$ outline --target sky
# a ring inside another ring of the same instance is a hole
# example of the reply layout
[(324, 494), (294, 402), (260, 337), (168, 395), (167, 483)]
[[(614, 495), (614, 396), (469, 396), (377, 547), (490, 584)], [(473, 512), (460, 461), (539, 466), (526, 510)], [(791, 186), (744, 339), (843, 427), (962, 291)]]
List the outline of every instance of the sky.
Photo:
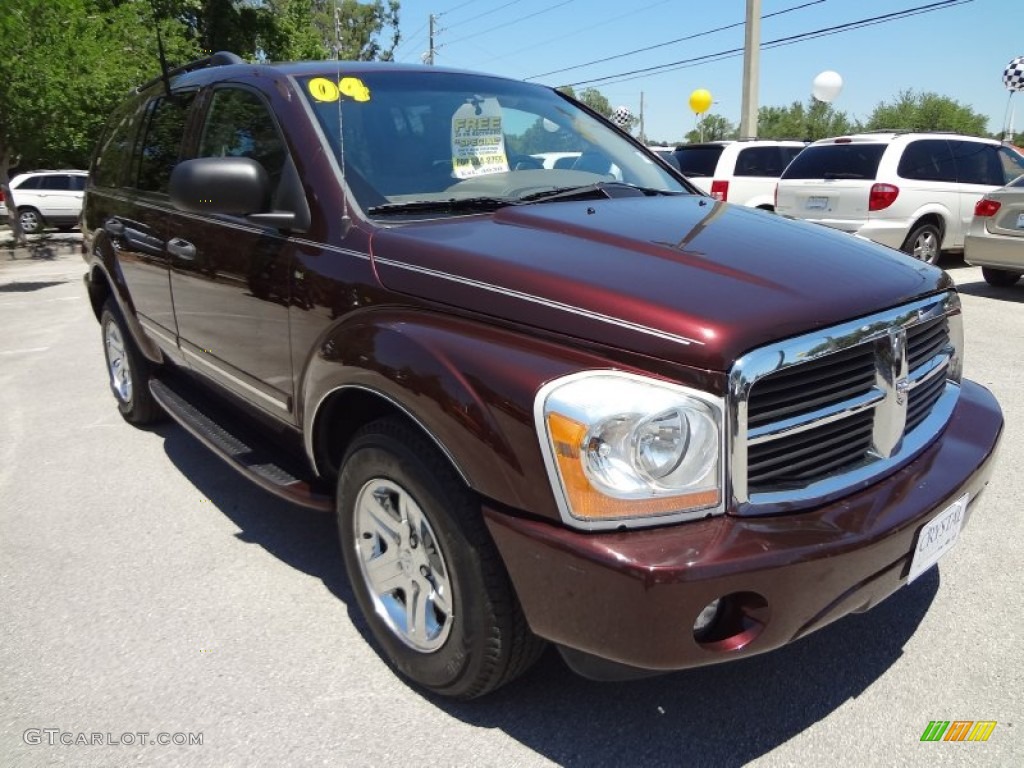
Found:
[[(435, 15), (435, 64), (560, 86), (572, 83), (577, 93), (588, 86), (598, 88), (614, 107), (623, 106), (639, 116), (642, 93), (645, 134), (653, 142), (678, 142), (697, 124), (687, 101), (695, 89), (708, 89), (714, 102), (710, 110), (737, 125), (740, 120), (746, 0), (401, 0), (400, 27), (403, 39), (396, 50), (397, 62), (420, 62), (428, 47), (429, 16)], [(826, 69), (840, 73), (844, 86), (832, 105), (853, 119), (866, 120), (880, 102), (893, 100), (902, 90), (929, 91), (951, 98), (988, 117), (988, 131), (1002, 131), (1011, 107), (1016, 131), (1024, 131), (1024, 92), (1011, 97), (1001, 78), (1010, 60), (1024, 55), (1024, 0), (947, 0), (947, 6), (927, 11), (938, 0), (761, 0), (761, 44), (914, 8), (922, 10), (914, 15), (760, 50), (759, 106), (786, 106), (809, 98), (815, 76)], [(668, 71), (635, 71), (684, 61)], [(735, 49), (739, 52), (710, 60), (691, 61)]]

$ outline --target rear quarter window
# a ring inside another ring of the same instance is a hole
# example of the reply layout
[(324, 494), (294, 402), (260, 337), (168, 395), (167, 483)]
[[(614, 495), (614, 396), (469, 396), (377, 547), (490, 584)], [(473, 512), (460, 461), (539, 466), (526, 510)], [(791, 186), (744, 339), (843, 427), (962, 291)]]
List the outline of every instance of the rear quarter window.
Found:
[(709, 177), (714, 175), (719, 158), (724, 148), (720, 146), (712, 146), (710, 147), (681, 147), (675, 150), (672, 155), (683, 174), (691, 176)]
[(849, 143), (813, 146), (803, 149), (786, 168), (781, 178), (786, 179), (856, 179), (875, 180), (880, 160), (886, 148), (887, 144)]

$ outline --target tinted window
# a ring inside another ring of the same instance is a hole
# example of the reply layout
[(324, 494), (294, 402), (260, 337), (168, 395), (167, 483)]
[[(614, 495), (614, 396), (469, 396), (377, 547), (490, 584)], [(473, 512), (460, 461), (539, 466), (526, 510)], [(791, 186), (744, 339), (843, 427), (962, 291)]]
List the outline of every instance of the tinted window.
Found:
[(141, 107), (136, 104), (129, 111), (116, 114), (109, 125), (100, 145), (92, 171), (95, 184), (103, 186), (121, 186), (131, 157), (131, 152), (134, 145)]
[(274, 121), (260, 97), (250, 91), (238, 89), (219, 89), (214, 94), (203, 130), (198, 153), (198, 157), (247, 157), (258, 161), (263, 165), (274, 184), (279, 180), (287, 153)]
[(42, 178), (42, 189), (47, 190), (71, 190), (70, 177), (65, 175), (49, 175)]
[(85, 186), (86, 177), (79, 175), (72, 175), (70, 178), (71, 184), (70, 188), (76, 191), (80, 191), (84, 190)]
[(752, 146), (741, 150), (737, 157), (734, 175), (741, 176), (779, 177), (787, 165), (800, 152), (801, 147)]
[(948, 141), (930, 139), (913, 141), (906, 146), (900, 160), (896, 174), (903, 178), (918, 180), (952, 182), (956, 182), (956, 169)]
[(997, 186), (1003, 186), (1006, 182), (1003, 167), (999, 157), (997, 146), (978, 142), (960, 141), (950, 141), (956, 162), (958, 180), (962, 183)]
[(708, 177), (714, 175), (718, 160), (725, 147), (716, 145), (715, 146), (687, 147), (677, 148), (672, 155), (681, 171), (688, 176)]
[(38, 176), (34, 176), (23, 180), (12, 188), (30, 190), (41, 189), (42, 177)]
[(875, 179), (879, 163), (887, 145), (871, 143), (846, 143), (814, 146), (803, 149), (792, 161), (781, 175), (785, 179)]
[[(1017, 152), (1005, 147), (1000, 147), (999, 152), (999, 157), (1002, 164), (1005, 182), (1007, 184), (1015, 179), (1022, 181), (1024, 180), (1018, 179), (1024, 172), (1024, 158)], [(1014, 184), (1014, 186), (1022, 186), (1023, 184)]]
[(178, 161), (186, 125), (188, 110), (194, 98), (195, 93), (188, 93), (159, 98), (151, 108), (144, 135), (137, 158), (138, 165), (137, 184), (139, 189), (157, 192), (166, 192), (171, 172)]

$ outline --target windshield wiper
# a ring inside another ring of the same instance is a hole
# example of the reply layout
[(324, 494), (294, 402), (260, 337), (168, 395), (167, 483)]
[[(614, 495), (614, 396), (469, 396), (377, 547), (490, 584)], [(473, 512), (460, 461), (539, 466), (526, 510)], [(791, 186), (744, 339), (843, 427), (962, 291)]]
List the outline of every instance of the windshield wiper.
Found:
[[(535, 203), (540, 203), (558, 200), (599, 196), (611, 198), (629, 196), (635, 196), (629, 192), (638, 192), (645, 196), (673, 195), (686, 194), (685, 192), (678, 192), (646, 187), (618, 181), (600, 181), (592, 184), (580, 186), (559, 188), (528, 194), (519, 198), (518, 202)], [(618, 194), (615, 190), (627, 191), (627, 195)]]
[(505, 206), (514, 205), (517, 201), (505, 198), (487, 197), (475, 197), (471, 198), (440, 200), (426, 200), (401, 203), (383, 204), (369, 207), (367, 212), (372, 215), (384, 215), (410, 213), (441, 213), (484, 212), (493, 211)]

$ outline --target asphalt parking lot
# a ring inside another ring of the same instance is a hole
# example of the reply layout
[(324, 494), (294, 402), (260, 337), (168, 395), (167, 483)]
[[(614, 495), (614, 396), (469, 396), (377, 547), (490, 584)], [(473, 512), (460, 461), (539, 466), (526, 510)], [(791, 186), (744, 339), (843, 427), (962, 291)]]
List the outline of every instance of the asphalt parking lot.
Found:
[[(99, 334), (81, 283), (83, 264), (73, 240), (48, 241), (33, 252), (0, 249), (0, 699), (0, 765), (294, 766), (307, 765), (759, 765), (1011, 766), (1024, 764), (1024, 617), (1020, 609), (1024, 426), (1024, 282), (1010, 289), (990, 289), (975, 269), (954, 258), (944, 263), (961, 288), (966, 320), (966, 375), (992, 389), (1005, 409), (1006, 429), (994, 477), (956, 547), (939, 565), (868, 614), (851, 616), (779, 652), (725, 665), (624, 684), (597, 684), (574, 677), (551, 652), (527, 676), (484, 700), (460, 704), (425, 696), (401, 682), (373, 651), (345, 577), (331, 518), (289, 506), (243, 481), (172, 423), (141, 431), (122, 422), (108, 389)], [(921, 743), (920, 737), (931, 720), (986, 720), (998, 723), (985, 743)], [(151, 744), (161, 733), (184, 743)]]

